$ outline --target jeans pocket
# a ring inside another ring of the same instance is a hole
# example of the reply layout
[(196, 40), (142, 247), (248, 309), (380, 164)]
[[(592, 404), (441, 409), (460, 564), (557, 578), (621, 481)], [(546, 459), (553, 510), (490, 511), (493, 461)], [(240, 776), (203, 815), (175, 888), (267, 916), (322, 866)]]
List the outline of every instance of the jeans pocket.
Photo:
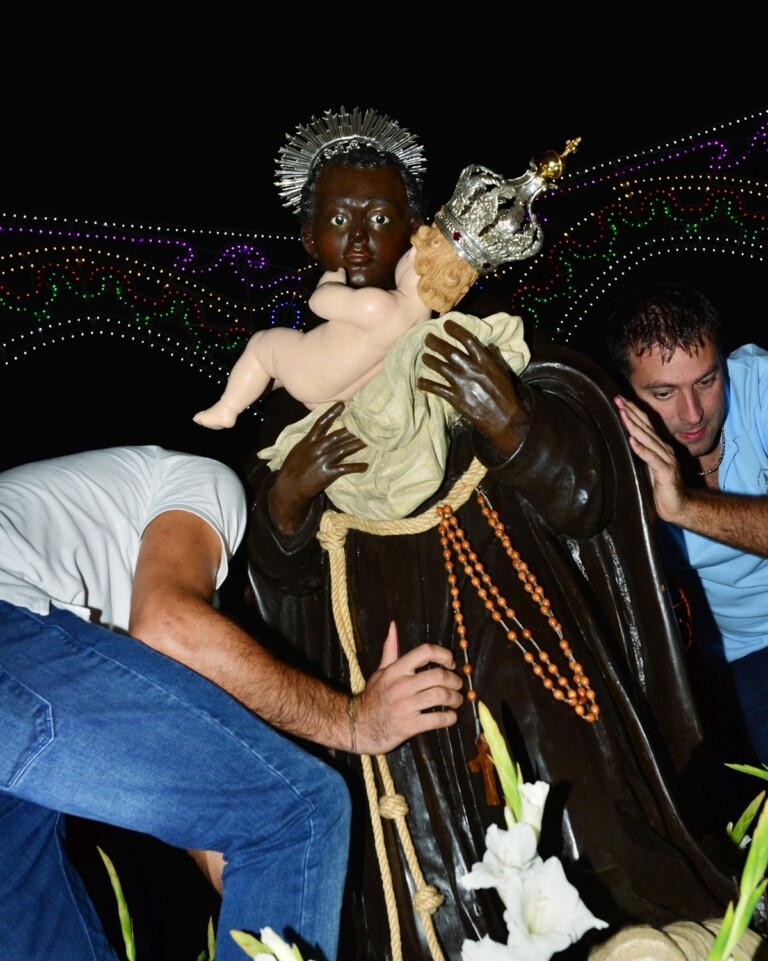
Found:
[(0, 667), (0, 716), (2, 720), (2, 746), (0, 750), (0, 788), (11, 789), (36, 758), (53, 741), (53, 717), (50, 703)]

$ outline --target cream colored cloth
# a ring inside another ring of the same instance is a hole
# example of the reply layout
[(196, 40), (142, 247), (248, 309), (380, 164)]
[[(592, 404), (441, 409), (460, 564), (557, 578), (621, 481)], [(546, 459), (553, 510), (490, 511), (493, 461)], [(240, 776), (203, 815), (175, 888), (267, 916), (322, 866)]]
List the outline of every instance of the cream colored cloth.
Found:
[[(407, 516), (438, 489), (444, 477), (450, 426), (459, 418), (456, 412), (446, 401), (416, 387), (417, 378), (423, 375), (433, 379), (438, 376), (423, 365), (424, 339), (429, 332), (452, 342), (442, 327), (446, 319), (452, 319), (469, 330), (484, 344), (495, 343), (509, 367), (518, 375), (530, 361), (530, 351), (524, 340), (522, 318), (501, 312), (483, 319), (453, 311), (418, 324), (402, 334), (391, 347), (379, 372), (349, 399), (334, 427), (343, 426), (365, 442), (367, 447), (348, 460), (368, 462), (366, 472), (344, 475), (329, 486), (326, 493), (338, 510), (360, 517), (378, 520), (400, 519)], [(314, 409), (304, 418), (285, 428), (274, 445), (259, 452), (258, 457), (268, 461), (272, 470), (278, 469), (291, 449), (307, 432), (318, 416), (332, 405), (330, 401)]]
[[(712, 919), (701, 922), (685, 921), (673, 922), (658, 930), (649, 925), (631, 925), (620, 930), (605, 942), (592, 948), (588, 956), (588, 961), (708, 961), (710, 952), (721, 925), (723, 919)], [(768, 955), (768, 942), (754, 931), (746, 930), (730, 956), (734, 961), (765, 960)]]

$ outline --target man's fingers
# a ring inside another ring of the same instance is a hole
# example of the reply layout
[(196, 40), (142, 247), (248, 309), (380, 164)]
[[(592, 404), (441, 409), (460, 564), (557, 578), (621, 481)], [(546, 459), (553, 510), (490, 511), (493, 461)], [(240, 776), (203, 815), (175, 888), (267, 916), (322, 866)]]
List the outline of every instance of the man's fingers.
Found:
[[(460, 681), (458, 689), (454, 685), (454, 679), (461, 680), (455, 674), (446, 674), (443, 670), (439, 669), (445, 684), (434, 683), (429, 686), (418, 691), (415, 696), (417, 711), (422, 712), (441, 707), (446, 708), (457, 708), (463, 703), (463, 696), (461, 692), (463, 686)], [(437, 677), (431, 679), (437, 682)]]
[(370, 678), (362, 699), (358, 716), (358, 749), (364, 753), (384, 753), (418, 733), (455, 724), (458, 719), (457, 711), (463, 701), (463, 678), (454, 671), (454, 656), (450, 650), (433, 644), (423, 644), (397, 658), (397, 631), (392, 623), (383, 646), (383, 652), (379, 668)]
[(396, 625), (393, 620), (389, 626), (389, 630), (384, 642), (382, 656), (379, 667), (381, 669), (385, 668), (396, 661), (398, 656), (398, 637)]
[(644, 425), (649, 429), (653, 429), (647, 413), (640, 408), (633, 402), (619, 395), (614, 398), (614, 402), (624, 422)]
[(424, 713), (419, 716), (418, 730), (413, 733), (422, 733), (426, 731), (445, 728), (455, 724), (458, 719), (457, 711), (447, 708), (442, 711), (436, 711)]
[(637, 409), (638, 408), (619, 407), (620, 417), (627, 432), (632, 439), (646, 447), (655, 448), (663, 447), (664, 443), (659, 437), (645, 413)]
[(455, 659), (451, 649), (428, 643), (424, 643), (402, 655), (401, 662), (402, 666), (412, 673), (428, 665), (437, 665), (452, 671), (455, 666)]

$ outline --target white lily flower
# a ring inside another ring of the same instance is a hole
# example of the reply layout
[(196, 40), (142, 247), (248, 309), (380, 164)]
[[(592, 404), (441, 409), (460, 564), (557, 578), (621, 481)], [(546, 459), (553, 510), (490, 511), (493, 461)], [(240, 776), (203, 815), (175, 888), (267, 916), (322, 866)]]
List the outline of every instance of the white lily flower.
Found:
[[(540, 781), (533, 783), (520, 783), (518, 789), (521, 805), (521, 811), (520, 822), (530, 825), (534, 830), (538, 841), (540, 837), (544, 810), (550, 787), (548, 783)], [(504, 809), (505, 819), (508, 829), (517, 823), (513, 811), (506, 805)]]
[(285, 943), (285, 941), (270, 928), (261, 928), (261, 943), (273, 953), (275, 957), (275, 961), (296, 961), (301, 959), (298, 949)]
[(508, 830), (501, 829), (495, 824), (490, 826), (486, 833), (486, 850), (483, 856), (483, 861), (474, 864), (470, 872), (461, 878), (461, 883), (466, 889), (485, 888), (497, 888), (504, 899), (502, 892), (508, 879), (524, 873), (535, 872), (543, 862), (537, 853), (537, 836), (530, 824), (516, 823)]
[(301, 955), (296, 946), (290, 946), (269, 927), (261, 928), (260, 938), (265, 947), (271, 951), (276, 961), (301, 961)]
[(743, 851), (747, 849), (752, 840), (751, 835), (745, 834), (739, 843), (738, 848)]
[(296, 945), (290, 946), (269, 927), (261, 928), (260, 940), (247, 932), (238, 930), (230, 930), (230, 934), (236, 942), (246, 953), (250, 958), (257, 958), (261, 961), (296, 961), (302, 961), (301, 953)]
[(462, 946), (461, 961), (518, 961), (508, 946), (492, 940), (488, 936), (484, 936), (480, 941), (465, 940)]
[(504, 813), (507, 831), (491, 824), (486, 833), (486, 849), (481, 863), (476, 863), (460, 881), (466, 889), (496, 888), (505, 908), (504, 917), (508, 930), (507, 944), (501, 944), (486, 936), (476, 942), (467, 940), (463, 942), (461, 961), (550, 961), (551, 957), (577, 941), (591, 928), (601, 929), (608, 927), (607, 923), (595, 917), (581, 901), (578, 891), (567, 879), (561, 861), (555, 856), (544, 862), (537, 852), (549, 784), (545, 782), (523, 783), (519, 767), (515, 768), (499, 728), (482, 702), (479, 706), (480, 721), (502, 784), (505, 800)]
[(504, 916), (509, 932), (507, 944), (516, 961), (549, 961), (553, 954), (563, 950), (580, 939), (591, 928), (607, 928), (607, 923), (595, 917), (583, 903), (576, 888), (568, 881), (559, 858), (552, 857), (541, 863), (538, 869), (525, 875), (507, 878), (504, 892), (499, 892), (506, 906)]

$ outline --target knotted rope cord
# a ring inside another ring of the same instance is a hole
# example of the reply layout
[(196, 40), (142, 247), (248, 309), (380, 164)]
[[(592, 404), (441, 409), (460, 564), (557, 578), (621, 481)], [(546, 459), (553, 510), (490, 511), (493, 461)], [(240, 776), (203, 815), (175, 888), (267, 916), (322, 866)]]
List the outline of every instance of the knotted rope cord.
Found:
[[(360, 755), (390, 929), (392, 961), (402, 961), (402, 945), (391, 871), (384, 842), (382, 818), (394, 819), (405, 856), (416, 885), (413, 901), (414, 909), (421, 921), (434, 961), (445, 961), (434, 928), (432, 916), (444, 899), (434, 886), (426, 884), (405, 818), (409, 810), (405, 797), (396, 793), (385, 754), (375, 756), (384, 791), (382, 798), (377, 800), (375, 777), (370, 755)], [(438, 525), (440, 518), (433, 506), (417, 517), (387, 521), (360, 518), (353, 515), (329, 510), (323, 514), (317, 536), (321, 547), (329, 553), (332, 607), (338, 635), (349, 664), (351, 689), (354, 696), (364, 691), (365, 681), (357, 659), (352, 621), (349, 607), (344, 546), (348, 530), (355, 530), (380, 536), (396, 534), (417, 534)], [(444, 500), (456, 509), (465, 503), (486, 473), (486, 468), (475, 458)]]

